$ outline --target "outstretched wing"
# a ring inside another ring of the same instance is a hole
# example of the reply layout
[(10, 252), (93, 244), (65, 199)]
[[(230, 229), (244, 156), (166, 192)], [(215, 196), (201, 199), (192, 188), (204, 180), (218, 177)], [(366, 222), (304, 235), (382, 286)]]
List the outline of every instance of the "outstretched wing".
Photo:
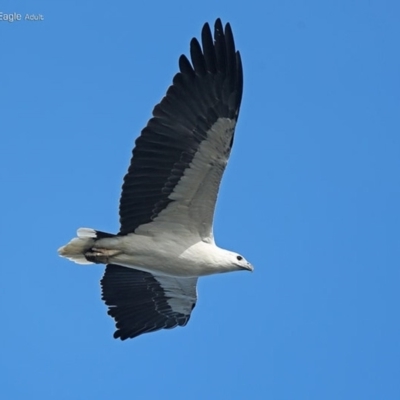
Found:
[(137, 140), (130, 166), (124, 180), (120, 202), (120, 234), (143, 231), (175, 229), (182, 226), (206, 239), (212, 237), (212, 226), (215, 204), (221, 179), (229, 157), (242, 96), (243, 79), (240, 55), (235, 49), (234, 41), (230, 25), (223, 27), (221, 21), (216, 19), (213, 39), (208, 23), (204, 25), (202, 32), (202, 47), (196, 39), (191, 39), (190, 50), (192, 64), (183, 54), (179, 60), (180, 71), (176, 74), (166, 95), (153, 111), (153, 115)]
[(135, 337), (141, 334), (186, 325), (189, 320), (191, 312), (195, 305), (197, 297), (196, 286), (198, 278), (177, 278), (162, 276), (155, 276), (149, 273), (113, 264), (108, 264), (101, 282), (102, 290), (102, 298), (109, 308), (108, 312), (116, 321), (116, 331), (113, 336), (122, 340)]

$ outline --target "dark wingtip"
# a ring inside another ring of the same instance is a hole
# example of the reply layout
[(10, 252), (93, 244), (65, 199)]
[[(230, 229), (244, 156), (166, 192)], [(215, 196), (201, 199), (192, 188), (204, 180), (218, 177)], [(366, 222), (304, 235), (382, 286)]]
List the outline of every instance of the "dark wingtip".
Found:
[(223, 31), (223, 27), (222, 22), (220, 18), (217, 18), (214, 25), (215, 29), (215, 30), (222, 31)]
[(210, 26), (208, 22), (206, 22), (203, 26), (202, 31), (202, 35), (205, 35), (209, 33), (207, 32), (211, 32)]

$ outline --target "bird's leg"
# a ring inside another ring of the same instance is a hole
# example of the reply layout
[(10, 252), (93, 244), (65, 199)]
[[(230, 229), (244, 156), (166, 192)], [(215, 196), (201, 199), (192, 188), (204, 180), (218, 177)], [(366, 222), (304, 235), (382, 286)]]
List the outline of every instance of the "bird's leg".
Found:
[(84, 255), (87, 260), (94, 263), (105, 264), (112, 262), (110, 259), (115, 256), (121, 253), (121, 251), (120, 250), (110, 249), (105, 249), (92, 247), (92, 248), (87, 251)]

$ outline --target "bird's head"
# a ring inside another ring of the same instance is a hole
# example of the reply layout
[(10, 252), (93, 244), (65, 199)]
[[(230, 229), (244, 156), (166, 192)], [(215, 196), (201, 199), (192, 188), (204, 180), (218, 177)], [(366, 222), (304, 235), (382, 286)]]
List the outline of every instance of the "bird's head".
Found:
[(247, 261), (244, 257), (239, 254), (234, 254), (234, 264), (237, 268), (239, 270), (245, 270), (253, 272), (254, 268), (251, 263)]
[(224, 254), (223, 255), (223, 262), (224, 268), (227, 272), (230, 271), (240, 271), (244, 270), (251, 271), (251, 273), (254, 269), (251, 263), (246, 260), (243, 256), (237, 253), (225, 250), (223, 250)]

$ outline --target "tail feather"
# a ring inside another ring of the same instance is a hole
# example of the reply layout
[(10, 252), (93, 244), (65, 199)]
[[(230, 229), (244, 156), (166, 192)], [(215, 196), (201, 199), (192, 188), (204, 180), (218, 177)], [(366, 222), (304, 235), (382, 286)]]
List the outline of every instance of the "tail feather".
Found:
[(94, 239), (98, 237), (97, 236), (96, 230), (89, 228), (80, 228), (77, 230), (77, 234), (78, 238), (84, 239), (86, 238), (90, 238)]
[(77, 236), (64, 246), (60, 247), (58, 250), (59, 255), (66, 258), (79, 264), (93, 264), (93, 262), (88, 261), (86, 257), (85, 258), (85, 253), (93, 247), (97, 239), (109, 237), (113, 237), (114, 235), (88, 228), (79, 228), (77, 232)]

